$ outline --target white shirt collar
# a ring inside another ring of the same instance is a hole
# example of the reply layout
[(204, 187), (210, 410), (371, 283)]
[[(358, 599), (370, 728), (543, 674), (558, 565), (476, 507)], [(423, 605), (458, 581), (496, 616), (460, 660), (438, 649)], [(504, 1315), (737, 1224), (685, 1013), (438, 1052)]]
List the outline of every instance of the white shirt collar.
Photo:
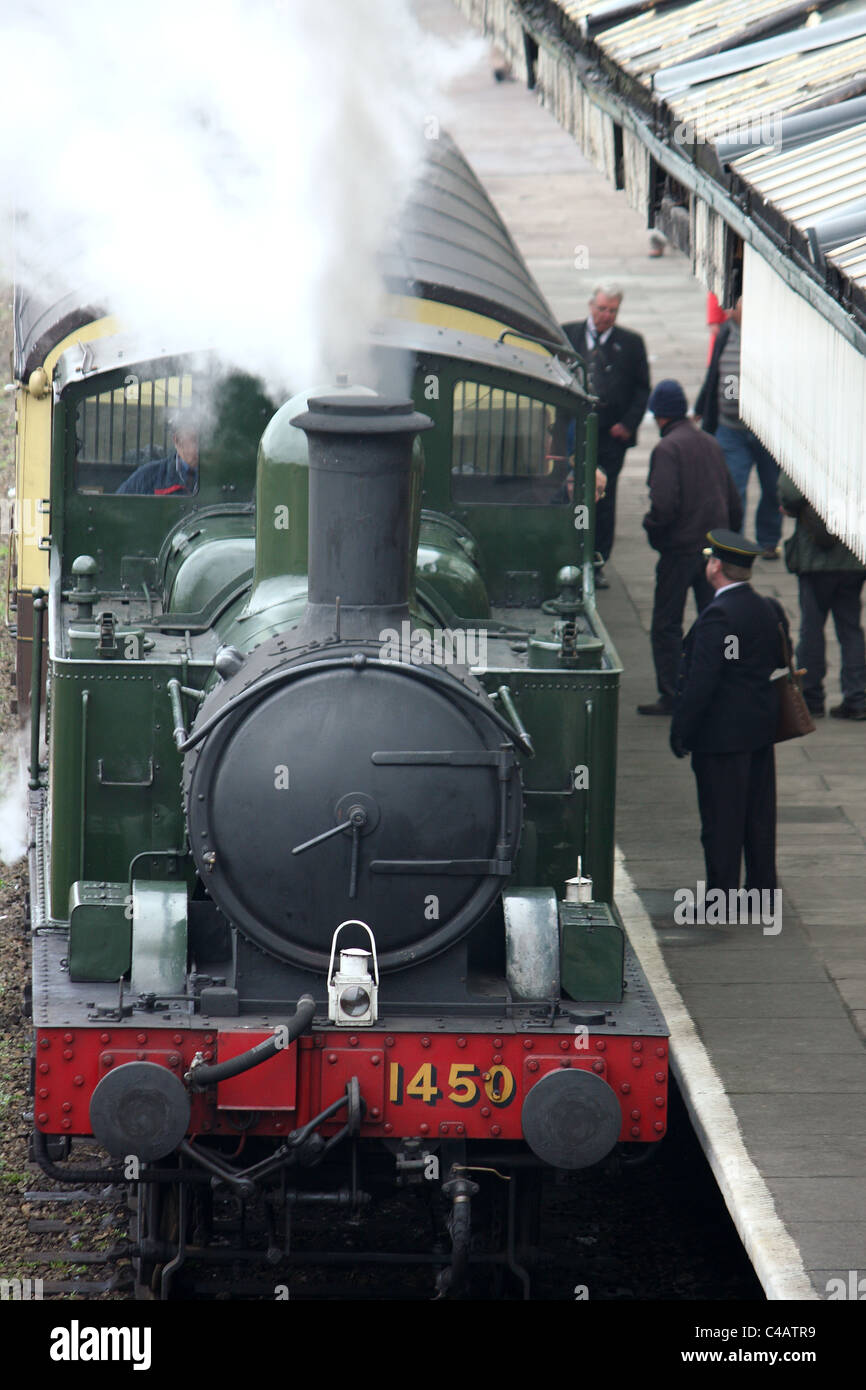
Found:
[(613, 325), (601, 335), (598, 335), (591, 318), (586, 321), (586, 337), (589, 347), (593, 348), (597, 342), (600, 344), (605, 345), (609, 339), (615, 325)]

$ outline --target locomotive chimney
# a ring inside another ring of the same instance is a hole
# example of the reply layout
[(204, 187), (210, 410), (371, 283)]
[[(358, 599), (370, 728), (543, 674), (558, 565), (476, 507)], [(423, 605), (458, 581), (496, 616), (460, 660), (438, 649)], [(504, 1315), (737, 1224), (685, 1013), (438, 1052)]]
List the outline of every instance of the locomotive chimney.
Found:
[(309, 446), (309, 604), (296, 633), (305, 639), (333, 637), (338, 626), (341, 637), (379, 639), (383, 629), (396, 627), (409, 618), (408, 602), (413, 559), (411, 552), (412, 517), (420, 505), (421, 461), (413, 451), (415, 435), (432, 427), (430, 418), (414, 410), (413, 402), (373, 396), (341, 396), (310, 398), (308, 410), (290, 422), (305, 431)]

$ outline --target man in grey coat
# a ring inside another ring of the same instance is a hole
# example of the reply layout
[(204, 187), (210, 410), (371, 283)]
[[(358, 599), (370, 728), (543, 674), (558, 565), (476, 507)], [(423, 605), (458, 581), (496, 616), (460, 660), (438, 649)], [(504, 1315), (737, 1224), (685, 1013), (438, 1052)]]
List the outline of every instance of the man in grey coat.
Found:
[(825, 627), (828, 613), (832, 613), (841, 651), (841, 677), (842, 703), (829, 709), (832, 717), (866, 722), (866, 643), (861, 622), (861, 595), (866, 575), (866, 567), (843, 542), (828, 531), (819, 514), (790, 479), (783, 473), (779, 480), (779, 499), (785, 512), (797, 518), (797, 529), (784, 545), (787, 569), (798, 577), (801, 618), (800, 636), (796, 656), (798, 666), (805, 668), (803, 695), (814, 718), (825, 715), (824, 679), (826, 674)]
[(639, 714), (669, 716), (673, 711), (678, 669), (682, 650), (684, 609), (689, 590), (693, 590), (699, 613), (710, 602), (714, 593), (706, 578), (703, 550), (707, 533), (716, 528), (738, 530), (742, 520), (742, 503), (718, 442), (687, 419), (687, 401), (680, 383), (667, 379), (656, 386), (647, 404), (655, 416), (661, 437), (651, 456), (648, 480), (651, 506), (643, 522), (651, 546), (659, 552), (651, 631), (651, 640), (659, 694), (656, 703), (638, 706)]

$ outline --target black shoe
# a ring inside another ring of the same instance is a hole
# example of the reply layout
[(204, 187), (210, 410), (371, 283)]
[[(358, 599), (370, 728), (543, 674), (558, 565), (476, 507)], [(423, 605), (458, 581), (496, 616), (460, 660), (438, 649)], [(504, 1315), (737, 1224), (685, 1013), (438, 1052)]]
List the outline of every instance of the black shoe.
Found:
[(665, 716), (670, 717), (673, 712), (673, 701), (664, 697), (661, 697), (653, 704), (642, 705), (637, 707), (637, 713), (641, 715), (652, 716)]
[(866, 704), (862, 704), (853, 705), (843, 701), (841, 704), (830, 709), (830, 715), (835, 718), (857, 721), (866, 721)]
[(822, 704), (819, 705), (810, 703), (806, 700), (807, 709), (814, 719), (819, 719), (825, 717), (825, 706)]
[(779, 560), (780, 556), (780, 549), (776, 546), (769, 547), (762, 552), (760, 559), (772, 561)]

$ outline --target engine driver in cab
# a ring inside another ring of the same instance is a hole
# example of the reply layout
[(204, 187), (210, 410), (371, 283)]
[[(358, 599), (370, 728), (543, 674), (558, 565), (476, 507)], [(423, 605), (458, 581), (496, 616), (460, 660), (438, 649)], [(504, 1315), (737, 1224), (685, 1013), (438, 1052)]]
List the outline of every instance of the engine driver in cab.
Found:
[(140, 465), (117, 489), (117, 494), (129, 494), (163, 496), (181, 494), (194, 494), (198, 489), (200, 423), (194, 411), (185, 410), (176, 412), (172, 419), (172, 451), (166, 456)]

